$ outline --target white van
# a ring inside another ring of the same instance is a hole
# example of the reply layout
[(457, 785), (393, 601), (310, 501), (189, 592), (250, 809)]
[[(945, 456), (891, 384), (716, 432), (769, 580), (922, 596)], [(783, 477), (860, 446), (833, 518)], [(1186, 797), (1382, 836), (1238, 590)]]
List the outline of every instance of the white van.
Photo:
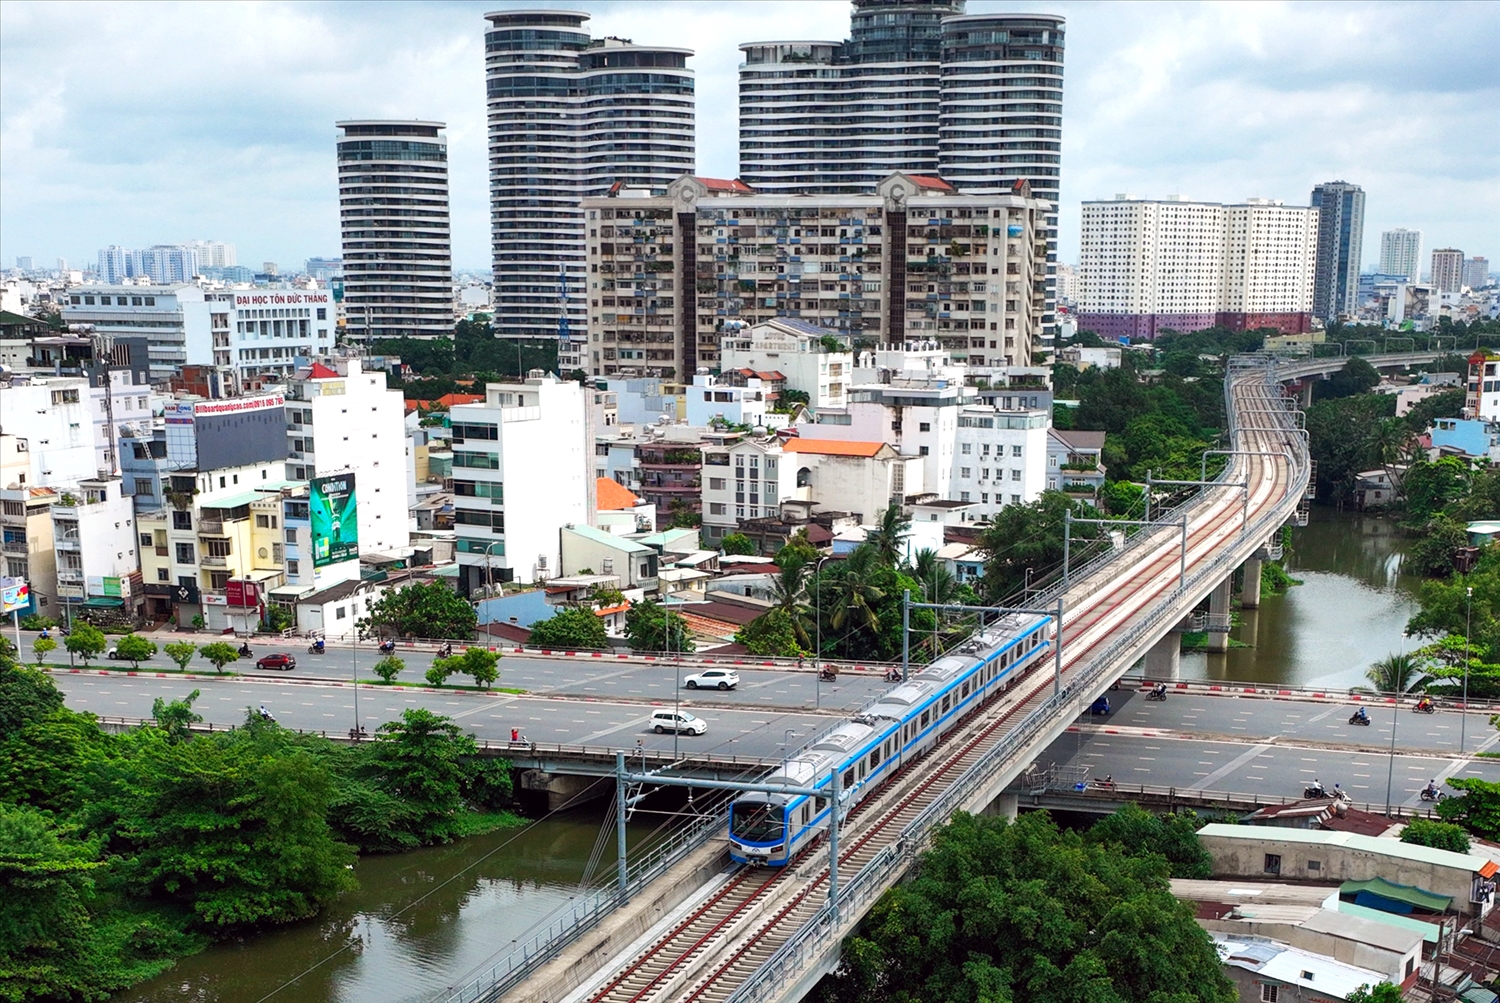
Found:
[(658, 734), (673, 731), (694, 735), (703, 735), (707, 728), (706, 722), (685, 711), (659, 710), (653, 713), (650, 722), (652, 729)]

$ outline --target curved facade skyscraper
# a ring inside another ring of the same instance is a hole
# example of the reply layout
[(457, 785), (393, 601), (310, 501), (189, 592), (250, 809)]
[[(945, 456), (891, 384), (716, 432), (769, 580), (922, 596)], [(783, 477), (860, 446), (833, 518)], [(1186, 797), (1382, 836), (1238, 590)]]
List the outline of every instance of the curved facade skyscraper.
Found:
[(966, 14), (964, 0), (854, 0), (850, 38), (844, 42), (812, 41), (752, 42), (740, 45), (745, 60), (740, 69), (740, 176), (760, 193), (866, 194), (893, 171), (940, 176), (961, 191), (986, 194), (1008, 192), (1024, 180), (1032, 195), (1054, 204), (1040, 237), (1047, 243), (1046, 313), (1042, 339), (1045, 344), (1054, 330), (1056, 232), (1060, 177), (1064, 18), (1050, 14)]
[(617, 38), (593, 39), (584, 26), (589, 14), (564, 10), (507, 10), (488, 14), (485, 47), (494, 282), (494, 325), (500, 337), (565, 337), (559, 351), (562, 369), (582, 368), (586, 329), (585, 228), (580, 203), (585, 196), (606, 194), (612, 186), (661, 188), (694, 168), (694, 77), (686, 62), (691, 50), (642, 46)]
[(348, 337), (364, 341), (407, 336), (425, 338), (453, 336), (454, 322), (447, 150), (442, 121), (349, 120), (336, 123), (341, 132), (337, 145), (344, 286), (343, 307)]

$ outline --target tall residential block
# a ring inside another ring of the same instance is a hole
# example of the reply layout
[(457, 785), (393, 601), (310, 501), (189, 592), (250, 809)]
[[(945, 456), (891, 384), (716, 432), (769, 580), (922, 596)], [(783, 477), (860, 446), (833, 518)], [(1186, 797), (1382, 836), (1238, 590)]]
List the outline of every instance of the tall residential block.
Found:
[(584, 291), (585, 231), (581, 199), (606, 193), (613, 185), (661, 187), (694, 168), (694, 76), (686, 66), (691, 50), (638, 45), (618, 38), (593, 39), (584, 26), (590, 15), (574, 11), (518, 9), (488, 13), (485, 46), (493, 267), (493, 324), (501, 338), (560, 338), (560, 365), (565, 371), (581, 365), (586, 314)]
[(1392, 230), (1382, 231), (1379, 274), (1390, 276), (1403, 276), (1410, 282), (1419, 282), (1422, 239), (1422, 231), (1403, 228), (1396, 228)]
[(1290, 334), (1310, 329), (1319, 216), (1316, 209), (1286, 206), (1272, 199), (1250, 199), (1236, 205), (1178, 200), (1152, 201), (1119, 194), (1114, 200), (1083, 202), (1078, 325), (1108, 339), (1153, 337), (1163, 329), (1190, 331), (1220, 325), (1239, 330), (1271, 327)]
[(1430, 282), (1434, 289), (1445, 292), (1459, 292), (1464, 284), (1465, 258), (1462, 250), (1451, 248), (1442, 248), (1433, 250), (1431, 257), (1431, 269)]
[(448, 169), (445, 123), (419, 120), (360, 120), (340, 121), (337, 154), (344, 281), (343, 305), (347, 336), (360, 341), (405, 337), (426, 338), (451, 337), (454, 327)]
[(721, 369), (720, 339), (739, 338), (742, 328), (777, 319), (793, 320), (878, 343), (936, 339), (954, 359), (985, 368), (1027, 364), (1036, 347), (1044, 313), (1046, 245), (1042, 236), (1053, 204), (1023, 195), (962, 193), (938, 178), (897, 173), (885, 178), (871, 194), (763, 195), (738, 182), (683, 176), (660, 193), (626, 190), (584, 201), (588, 230), (588, 373), (599, 377), (654, 377), (688, 384), (699, 368)]
[(1479, 289), (1489, 285), (1489, 264), (1487, 258), (1480, 256), (1476, 256), (1467, 260), (1464, 267), (1464, 284), (1473, 289)]
[(1310, 205), (1320, 211), (1313, 299), (1314, 315), (1327, 321), (1353, 315), (1356, 308), (1361, 258), (1365, 194), (1359, 186), (1340, 180), (1317, 185), (1312, 191)]
[[(844, 42), (812, 41), (753, 42), (740, 45), (745, 60), (740, 69), (740, 175), (752, 188), (770, 194), (868, 194), (892, 172), (941, 176), (963, 192), (999, 193), (1024, 180), (1036, 196), (1056, 205), (1060, 189), (1064, 21), (1061, 16), (1021, 14), (965, 14), (964, 0), (854, 0), (850, 37)], [(1043, 221), (1050, 262), (1056, 262), (1056, 208)], [(1049, 278), (1044, 334), (1051, 334), (1054, 296)]]
[(560, 553), (559, 529), (566, 524), (589, 525), (589, 491), (592, 475), (584, 392), (579, 384), (535, 371), (522, 382), (487, 384), (484, 401), (452, 407), (453, 485), (460, 590), (467, 596), (490, 584), (512, 581), (528, 583), (558, 576)]

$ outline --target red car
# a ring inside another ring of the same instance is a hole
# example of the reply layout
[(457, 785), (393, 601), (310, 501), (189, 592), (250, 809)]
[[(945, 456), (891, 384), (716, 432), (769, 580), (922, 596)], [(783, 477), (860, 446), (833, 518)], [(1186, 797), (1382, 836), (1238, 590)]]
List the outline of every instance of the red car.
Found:
[(264, 669), (290, 670), (295, 668), (296, 662), (292, 655), (285, 653), (271, 653), (257, 660), (255, 664), (257, 669)]

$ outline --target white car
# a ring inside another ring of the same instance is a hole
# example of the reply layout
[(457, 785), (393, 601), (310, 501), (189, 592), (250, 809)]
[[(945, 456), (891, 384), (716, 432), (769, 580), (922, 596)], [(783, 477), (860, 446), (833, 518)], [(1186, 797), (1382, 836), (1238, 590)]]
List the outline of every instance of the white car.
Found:
[(670, 730), (691, 735), (703, 735), (707, 729), (706, 722), (685, 711), (660, 710), (653, 713), (650, 723), (654, 732), (662, 734)]
[(716, 688), (720, 690), (727, 690), (736, 688), (741, 683), (737, 671), (716, 668), (707, 670), (687, 676), (685, 680), (685, 685), (688, 689), (707, 688)]

